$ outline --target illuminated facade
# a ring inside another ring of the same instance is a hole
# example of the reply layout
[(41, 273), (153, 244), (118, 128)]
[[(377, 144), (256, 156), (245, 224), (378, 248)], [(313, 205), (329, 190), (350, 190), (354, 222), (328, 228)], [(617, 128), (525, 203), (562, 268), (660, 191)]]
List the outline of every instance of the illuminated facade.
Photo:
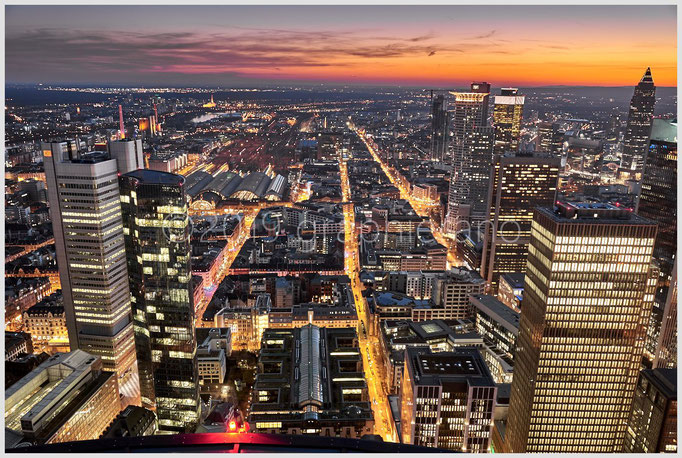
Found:
[(518, 151), (521, 133), (521, 125), (525, 100), (525, 95), (518, 95), (518, 89), (514, 88), (501, 88), (501, 95), (494, 97), (493, 124), (495, 128), (495, 153), (500, 154), (511, 151)]
[(193, 432), (199, 420), (200, 408), (193, 298), (191, 282), (189, 217), (182, 176), (152, 170), (139, 170), (120, 176), (124, 234), (131, 288), (142, 405), (156, 411), (159, 423), (159, 430), (169, 432)]
[[(480, 179), (479, 167), (486, 167), (484, 190), (487, 189), (487, 172), (493, 152), (494, 142), (494, 131), (487, 126), (488, 106), (490, 87), (489, 83), (472, 83), (470, 92), (453, 92), (454, 100), (454, 106), (450, 114), (450, 133), (448, 149), (452, 157), (452, 169), (448, 199), (448, 209), (446, 219), (447, 231), (453, 234), (469, 221), (472, 215), (472, 202), (476, 201), (474, 175)], [(472, 183), (475, 191), (472, 194)]]
[(446, 101), (444, 95), (438, 95), (432, 99), (431, 124), (432, 126), (431, 133), (431, 160), (436, 161), (441, 161), (445, 158), (448, 141), (448, 115)]
[(50, 354), (60, 351), (69, 351), (69, 347), (68, 334), (63, 304), (57, 294), (53, 294), (39, 303), (27, 310), (23, 315), (23, 321), (26, 331), (31, 335), (34, 352), (37, 354), (44, 351)]
[(142, 149), (140, 140), (112, 141), (107, 152), (82, 152), (78, 140), (42, 144), (50, 210), (53, 226), (57, 259), (70, 346), (71, 350), (80, 349), (100, 357), (106, 370), (113, 371), (119, 375), (119, 386), (124, 397), (124, 404), (136, 400), (139, 395), (135, 370), (135, 351), (128, 280), (119, 197), (118, 175), (143, 166)]
[[(654, 118), (652, 127), (647, 157), (642, 179), (642, 189), (639, 198), (637, 213), (646, 218), (657, 222), (659, 226), (653, 254), (660, 266), (660, 275), (656, 293), (656, 300), (651, 323), (651, 338), (647, 349), (649, 358), (655, 358), (657, 367), (676, 367), (676, 294), (670, 294), (671, 284), (677, 282), (673, 267), (675, 262), (677, 246), (677, 123)], [(664, 326), (667, 337), (662, 333)]]
[(5, 391), (5, 405), (6, 447), (13, 436), (16, 444), (23, 443), (40, 444), (97, 439), (114, 419), (120, 410), (120, 406), (116, 374), (104, 371), (101, 359), (82, 350), (55, 354)]
[(405, 353), (405, 366), (401, 385), (400, 408), (401, 439), (403, 443), (473, 453), (490, 452), (490, 439), (497, 392), (497, 388), (477, 348), (463, 347), (447, 352), (434, 353), (428, 348), (406, 348)]
[(488, 193), (488, 222), (485, 227), (485, 231), (481, 267), (481, 276), (490, 283), (493, 295), (497, 293), (500, 274), (525, 272), (527, 254), (534, 208), (538, 206), (551, 206), (555, 200), (560, 162), (559, 158), (543, 154), (528, 155), (517, 153), (508, 153), (504, 155), (495, 155), (492, 166), (490, 185)]
[(624, 139), (622, 159), (622, 167), (638, 172), (642, 171), (643, 166), (647, 151), (647, 146), (652, 128), (652, 122), (656, 100), (655, 95), (656, 90), (650, 69), (648, 68), (637, 86), (635, 86), (633, 96), (631, 100)]
[(658, 272), (651, 262), (656, 230), (656, 224), (628, 211), (608, 204), (561, 204), (555, 209), (536, 208), (532, 226), (519, 331), (506, 434), (507, 450), (514, 453), (535, 452), (620, 452), (623, 446), (626, 425), (637, 381)]
[(644, 369), (640, 374), (631, 411), (627, 424), (627, 431), (623, 451), (627, 453), (677, 453), (677, 430), (676, 369), (660, 369)]

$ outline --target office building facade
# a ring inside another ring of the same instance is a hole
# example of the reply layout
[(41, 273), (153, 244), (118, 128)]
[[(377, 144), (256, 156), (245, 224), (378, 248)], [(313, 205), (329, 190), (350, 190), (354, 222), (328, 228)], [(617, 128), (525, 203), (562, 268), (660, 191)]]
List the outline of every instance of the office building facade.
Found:
[(481, 266), (481, 275), (491, 286), (492, 295), (497, 293), (500, 274), (525, 272), (527, 253), (534, 208), (538, 206), (551, 206), (555, 202), (560, 164), (560, 159), (543, 153), (530, 154), (508, 153), (503, 155), (495, 155), (491, 169), (491, 176), (487, 202), (488, 220), (485, 229)]
[(630, 104), (624, 139), (622, 158), (621, 165), (626, 169), (641, 173), (647, 151), (647, 147), (652, 127), (652, 123), (654, 111), (656, 87), (649, 67), (645, 73), (635, 88)]
[(471, 193), (471, 187), (474, 180), (473, 174), (478, 170), (477, 166), (485, 163), (485, 158), (492, 155), (494, 144), (494, 131), (487, 129), (488, 108), (490, 87), (489, 83), (471, 83), (471, 92), (453, 92), (454, 102), (453, 109), (450, 113), (450, 124), (449, 151), (452, 157), (452, 170), (448, 198), (448, 208), (446, 218), (446, 228), (448, 233), (454, 234), (469, 223), (472, 211), (471, 205), (476, 195)]
[[(651, 340), (648, 345), (649, 357), (655, 359), (657, 367), (676, 367), (676, 347), (672, 348), (676, 340), (676, 294), (670, 294), (671, 284), (676, 283), (676, 272), (674, 268), (677, 246), (677, 199), (677, 123), (659, 119), (654, 119), (647, 153), (637, 211), (639, 215), (658, 223), (658, 231), (653, 255), (660, 267), (660, 275), (656, 293), (656, 300), (651, 325)], [(663, 326), (667, 335), (664, 339)]]
[(490, 433), (492, 428), (497, 388), (477, 348), (463, 347), (447, 352), (434, 353), (428, 348), (406, 348), (400, 399), (401, 425), (401, 439), (403, 443), (474, 453), (488, 452), (490, 448)]
[(170, 432), (193, 432), (199, 420), (200, 409), (193, 297), (191, 285), (190, 243), (188, 208), (181, 176), (159, 171), (139, 170), (120, 176), (121, 200), (126, 251), (132, 298), (142, 406), (156, 411), (160, 431)]
[(525, 100), (525, 95), (518, 95), (518, 89), (514, 88), (501, 88), (501, 95), (494, 96), (493, 121), (493, 125), (495, 129), (495, 154), (502, 154), (511, 151), (518, 151), (521, 137), (521, 125)]
[[(55, 246), (71, 350), (81, 349), (101, 358), (105, 368), (118, 374), (124, 401), (136, 399), (139, 394), (137, 383), (133, 329), (119, 196), (118, 174), (129, 172), (142, 163), (142, 147), (134, 148), (135, 154), (121, 154), (129, 148), (117, 145), (106, 152), (84, 152), (78, 141), (42, 143), (49, 204), (55, 239)], [(138, 140), (114, 142), (119, 145), (139, 143)]]
[(447, 103), (444, 95), (436, 95), (434, 99), (432, 96), (431, 115), (431, 135), (430, 152), (432, 161), (443, 161), (446, 157), (448, 141), (448, 118)]
[(537, 208), (532, 225), (514, 373), (505, 441), (509, 452), (618, 452), (622, 449), (626, 425), (639, 371), (658, 272), (651, 262), (656, 230), (656, 224), (624, 209), (607, 204), (560, 204), (555, 209)]
[(645, 369), (640, 373), (630, 414), (627, 424), (627, 432), (623, 452), (630, 453), (677, 453), (677, 430), (676, 369), (659, 369)]

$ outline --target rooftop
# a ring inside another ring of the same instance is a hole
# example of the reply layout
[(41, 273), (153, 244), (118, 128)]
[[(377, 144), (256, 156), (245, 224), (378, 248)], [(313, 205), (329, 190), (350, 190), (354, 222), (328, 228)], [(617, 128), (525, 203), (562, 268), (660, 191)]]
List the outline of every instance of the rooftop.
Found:
[(182, 186), (186, 179), (180, 175), (160, 171), (145, 169), (140, 169), (124, 174), (123, 177), (132, 177), (145, 184), (171, 185)]
[(608, 203), (598, 203), (582, 202), (566, 203), (560, 202), (552, 209), (545, 207), (538, 207), (536, 211), (547, 216), (554, 221), (558, 223), (607, 224), (622, 224), (625, 222), (630, 225), (655, 225), (655, 223), (647, 219), (635, 214), (630, 210), (622, 207), (618, 207)]

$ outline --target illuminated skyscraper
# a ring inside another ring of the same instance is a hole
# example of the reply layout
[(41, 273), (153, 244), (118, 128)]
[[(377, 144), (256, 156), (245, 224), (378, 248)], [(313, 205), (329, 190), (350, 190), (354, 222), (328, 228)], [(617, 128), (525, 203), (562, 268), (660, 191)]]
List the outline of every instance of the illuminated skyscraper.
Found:
[(656, 224), (627, 211), (608, 204), (560, 204), (555, 211), (548, 208), (536, 208), (532, 225), (510, 402), (505, 441), (509, 452), (618, 452), (622, 450), (626, 425), (638, 376), (658, 272), (651, 262), (656, 232)]
[(560, 158), (549, 154), (541, 153), (531, 154), (507, 153), (503, 155), (496, 154), (493, 161), (487, 205), (489, 222), (485, 227), (485, 231), (481, 269), (481, 276), (492, 285), (492, 294), (497, 294), (497, 286), (500, 275), (506, 273), (525, 273), (526, 261), (533, 217), (535, 207), (551, 207), (555, 201), (560, 163)]
[(126, 251), (131, 288), (142, 405), (156, 411), (159, 423), (159, 430), (173, 432), (193, 432), (199, 418), (200, 411), (193, 299), (191, 279), (188, 206), (186, 201), (183, 176), (157, 171), (139, 170), (121, 176), (121, 202)]
[(521, 132), (521, 125), (525, 100), (525, 95), (518, 95), (518, 89), (514, 88), (503, 88), (500, 95), (494, 97), (493, 124), (495, 128), (495, 153), (501, 154), (510, 151), (517, 151), (519, 147)]
[[(446, 219), (446, 228), (449, 233), (454, 234), (464, 225), (470, 222), (472, 215), (472, 202), (476, 202), (476, 192), (472, 193), (472, 186), (480, 174), (476, 173), (477, 167), (487, 161), (486, 168), (491, 162), (494, 143), (494, 133), (487, 129), (488, 105), (490, 87), (489, 83), (471, 83), (471, 92), (453, 92), (454, 100), (454, 107), (450, 115), (450, 128), (449, 149), (453, 158), (448, 201), (448, 209)], [(487, 190), (487, 179), (483, 188)], [(485, 196), (482, 203), (484, 208)]]
[(430, 150), (431, 156), (431, 160), (438, 161), (442, 161), (446, 157), (448, 134), (448, 114), (444, 95), (438, 95), (432, 99), (431, 124), (431, 145)]
[[(106, 152), (83, 152), (78, 141), (67, 141), (42, 144), (49, 203), (55, 239), (56, 252), (71, 350), (80, 349), (100, 357), (106, 370), (116, 372), (119, 377), (118, 382), (126, 404), (138, 396), (132, 319), (119, 196), (118, 174), (135, 170), (142, 162), (142, 147), (139, 140), (115, 141)], [(124, 155), (123, 151), (131, 148), (133, 153)], [(127, 147), (131, 143), (137, 147)]]
[(654, 111), (656, 90), (650, 69), (648, 68), (637, 86), (635, 86), (634, 93), (630, 105), (624, 140), (622, 159), (622, 166), (627, 169), (631, 169), (641, 173), (644, 161), (647, 150), (647, 146), (652, 127), (652, 122)]
[(542, 152), (553, 153), (561, 156), (563, 147), (565, 132), (561, 130), (559, 124), (548, 122), (539, 122), (537, 126), (538, 137), (537, 150)]
[[(649, 342), (647, 348), (649, 358), (659, 358), (658, 364), (664, 367), (676, 367), (676, 348), (656, 349), (657, 343), (664, 337), (659, 331), (665, 316), (672, 317), (666, 325), (668, 336), (665, 340), (669, 344), (674, 344), (676, 340), (676, 295), (669, 294), (670, 284), (675, 281), (673, 267), (676, 258), (677, 240), (676, 219), (677, 207), (677, 123), (654, 118), (642, 181), (642, 187), (637, 210), (638, 214), (659, 224), (656, 242), (654, 248), (654, 257), (660, 266), (660, 276), (656, 293), (656, 301), (652, 317)], [(666, 354), (657, 354), (662, 350)]]

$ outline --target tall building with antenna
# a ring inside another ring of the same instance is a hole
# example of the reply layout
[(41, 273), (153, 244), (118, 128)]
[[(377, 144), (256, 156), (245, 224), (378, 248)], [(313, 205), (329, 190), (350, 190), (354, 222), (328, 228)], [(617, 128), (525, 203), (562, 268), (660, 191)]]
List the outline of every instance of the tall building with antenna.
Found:
[[(452, 170), (448, 198), (448, 208), (446, 218), (446, 231), (454, 235), (459, 229), (478, 217), (485, 219), (485, 197), (487, 189), (489, 167), (492, 159), (494, 142), (494, 133), (487, 124), (490, 84), (484, 83), (472, 83), (470, 92), (453, 92), (454, 105), (450, 115), (450, 128), (449, 149), (452, 155)], [(486, 173), (477, 173), (477, 169), (485, 164)], [(480, 201), (478, 216), (475, 208), (472, 210), (472, 205)], [(483, 195), (477, 196), (476, 189), (482, 190)]]
[(72, 350), (79, 349), (101, 357), (106, 370), (116, 372), (125, 403), (139, 396), (137, 385), (131, 306), (125, 255), (118, 180), (118, 175), (134, 170), (143, 165), (141, 140), (122, 140), (110, 143), (107, 151), (85, 152), (76, 140), (42, 143), (48, 197), (55, 241), (55, 248), (62, 290), (70, 346)]

